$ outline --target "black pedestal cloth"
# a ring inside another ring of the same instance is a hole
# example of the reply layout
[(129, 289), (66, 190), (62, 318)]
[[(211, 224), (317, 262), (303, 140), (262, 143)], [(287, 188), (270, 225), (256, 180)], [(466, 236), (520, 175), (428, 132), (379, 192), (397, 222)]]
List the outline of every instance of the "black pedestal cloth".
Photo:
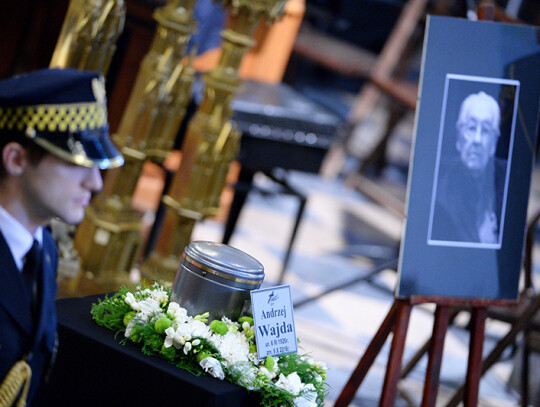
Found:
[(91, 305), (104, 295), (61, 300), (57, 301), (59, 343), (57, 360), (48, 384), (35, 404), (39, 406), (127, 406), (131, 407), (144, 406), (196, 406), (235, 407), (259, 405), (259, 396), (231, 383), (206, 376), (197, 376), (176, 367), (161, 358), (144, 355), (139, 346), (130, 342), (123, 346), (118, 343), (123, 337), (114, 338), (114, 332), (99, 326), (93, 321), (90, 313)]

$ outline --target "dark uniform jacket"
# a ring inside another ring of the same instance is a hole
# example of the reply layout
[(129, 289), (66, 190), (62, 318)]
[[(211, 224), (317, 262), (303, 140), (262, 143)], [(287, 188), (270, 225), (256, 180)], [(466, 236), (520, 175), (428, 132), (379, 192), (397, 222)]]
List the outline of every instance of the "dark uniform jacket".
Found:
[(0, 383), (4, 380), (7, 373), (16, 362), (22, 359), (25, 353), (29, 354), (28, 362), (32, 370), (32, 381), (27, 401), (31, 400), (43, 379), (55, 350), (57, 322), (55, 305), (56, 285), (56, 275), (58, 256), (55, 243), (51, 235), (47, 230), (43, 230), (43, 235), (41, 265), (41, 271), (38, 275), (37, 315), (36, 322), (32, 324), (30, 296), (25, 288), (22, 275), (16, 266), (10, 250), (0, 231)]

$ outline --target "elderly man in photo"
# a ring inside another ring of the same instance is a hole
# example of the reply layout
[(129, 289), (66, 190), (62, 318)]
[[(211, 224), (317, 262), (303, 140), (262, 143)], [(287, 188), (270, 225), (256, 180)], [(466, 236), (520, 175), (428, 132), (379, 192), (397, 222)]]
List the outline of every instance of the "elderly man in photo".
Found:
[(101, 169), (116, 167), (123, 163), (123, 159), (109, 140), (104, 80), (98, 73), (73, 70), (46, 69), (0, 81), (0, 295), (0, 404), (12, 405), (14, 399), (25, 399), (30, 404), (51, 365), (55, 351), (57, 321), (55, 308), (57, 253), (55, 242), (45, 226), (54, 217), (72, 224), (81, 222), (92, 195), (102, 188)]
[(457, 156), (442, 162), (438, 180), (431, 238), (432, 240), (494, 244), (499, 243), (499, 232), (506, 166), (506, 160), (498, 159), (495, 155), (497, 145), (500, 135), (500, 108), (495, 99), (484, 92), (479, 92), (466, 97), (461, 105), (456, 126), (457, 134), (455, 145)]

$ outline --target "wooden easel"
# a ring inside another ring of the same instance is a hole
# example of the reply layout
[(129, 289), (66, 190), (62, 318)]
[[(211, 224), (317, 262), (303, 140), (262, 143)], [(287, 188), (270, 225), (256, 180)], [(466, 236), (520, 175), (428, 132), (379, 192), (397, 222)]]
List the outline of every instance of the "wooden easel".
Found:
[(437, 395), (444, 343), (450, 317), (454, 308), (459, 307), (466, 307), (471, 308), (470, 338), (468, 364), (463, 399), (465, 407), (475, 407), (478, 402), (478, 394), (479, 384), (482, 373), (482, 353), (487, 313), (487, 307), (495, 305), (504, 306), (515, 305), (516, 301), (508, 300), (470, 299), (418, 296), (413, 296), (403, 299), (395, 299), (393, 304), (386, 317), (345, 386), (333, 407), (341, 407), (348, 406), (352, 401), (355, 394), (391, 332), (393, 336), (381, 397), (379, 403), (379, 407), (393, 407), (395, 403), (397, 394), (397, 387), (400, 377), (403, 354), (411, 310), (414, 305), (425, 303), (435, 303), (436, 307), (433, 331), (428, 350), (428, 363), (426, 371), (422, 402), (421, 407), (435, 406)]

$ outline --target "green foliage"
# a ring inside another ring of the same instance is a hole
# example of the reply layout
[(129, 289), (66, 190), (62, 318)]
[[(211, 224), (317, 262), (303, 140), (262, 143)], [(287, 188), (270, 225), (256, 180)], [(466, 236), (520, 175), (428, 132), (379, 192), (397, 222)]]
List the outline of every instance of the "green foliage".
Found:
[[(173, 316), (164, 316), (169, 304), (171, 288), (166, 289), (167, 299), (163, 299), (163, 293), (158, 293), (159, 306), (155, 313), (142, 317), (126, 302), (140, 301), (151, 295), (144, 286), (132, 291), (124, 287), (117, 293), (92, 305), (91, 314), (97, 324), (111, 330), (115, 331), (115, 335), (122, 335), (120, 343), (125, 344), (128, 340), (140, 344), (142, 353), (161, 357), (178, 367), (197, 375), (205, 374), (199, 363), (207, 357), (212, 357), (220, 361), (225, 373), (225, 378), (238, 385), (257, 390), (261, 398), (261, 405), (267, 407), (292, 406), (295, 396), (275, 385), (276, 378), (268, 377), (269, 372), (276, 372), (276, 359), (268, 356), (262, 364), (245, 361), (228, 366), (228, 362), (222, 357), (220, 351), (208, 340), (202, 337), (184, 337), (171, 342), (171, 338), (166, 339), (165, 331), (170, 327), (176, 327)], [(317, 393), (317, 404), (323, 407), (326, 388), (324, 381), (327, 371), (322, 365), (311, 362), (296, 354), (279, 356), (277, 375), (283, 374), (287, 376), (295, 371), (305, 385), (312, 383)], [(213, 320), (208, 326), (213, 332), (222, 336), (228, 333), (242, 332), (249, 344), (249, 352), (256, 355), (255, 336), (252, 317), (243, 317), (237, 322)], [(193, 318), (207, 324), (208, 312)], [(241, 326), (246, 322), (250, 328)], [(260, 368), (263, 365), (267, 370)]]
[(118, 293), (115, 293), (110, 299), (106, 296), (103, 300), (99, 299), (97, 304), (92, 304), (91, 313), (97, 324), (111, 330), (118, 331), (125, 331), (124, 320), (125, 315), (132, 311), (130, 306), (126, 304), (122, 297), (122, 289)]
[(264, 387), (264, 391), (260, 392), (261, 396), (261, 405), (268, 407), (275, 407), (288, 406), (292, 405), (292, 401), (295, 396), (278, 388), (273, 385), (268, 385)]
[(173, 346), (168, 347), (168, 348), (163, 345), (160, 351), (160, 355), (166, 359), (171, 362), (175, 362), (174, 361), (177, 355), (176, 350)]

